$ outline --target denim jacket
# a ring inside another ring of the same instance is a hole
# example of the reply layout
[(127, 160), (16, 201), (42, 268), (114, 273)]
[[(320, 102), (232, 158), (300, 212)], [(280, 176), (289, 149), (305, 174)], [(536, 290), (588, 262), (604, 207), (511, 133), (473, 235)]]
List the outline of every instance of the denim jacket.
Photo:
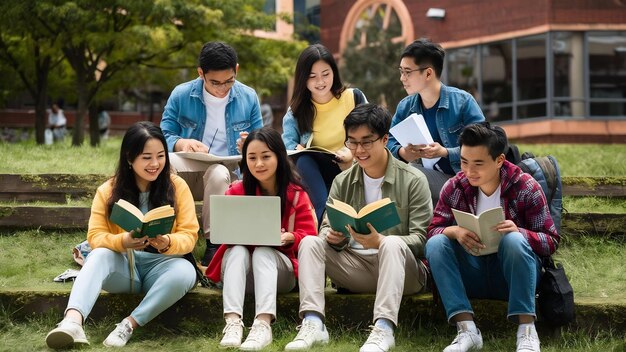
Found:
[[(202, 140), (206, 123), (206, 111), (203, 98), (203, 81), (200, 77), (196, 79), (179, 85), (172, 91), (165, 107), (160, 125), (166, 138), (169, 152), (173, 152), (174, 146), (179, 138)], [(236, 80), (230, 91), (229, 97), (225, 112), (225, 117), (227, 132), (227, 145), (229, 155), (238, 155), (236, 144), (240, 132), (256, 130), (263, 126), (258, 96), (253, 89)]]
[[(298, 144), (308, 148), (312, 138), (312, 132), (301, 133), (298, 127), (298, 123), (290, 107), (283, 119), (283, 131), (282, 138), (287, 150), (295, 150)], [(346, 89), (345, 92), (353, 92), (355, 99), (355, 105), (359, 105), (368, 102), (363, 92), (356, 88)]]
[[(436, 123), (439, 134), (444, 146), (448, 152), (448, 158), (453, 169), (456, 173), (460, 171), (460, 151), (458, 140), (460, 134), (465, 126), (486, 120), (479, 106), (475, 100), (470, 94), (455, 87), (449, 87), (441, 84), (439, 103), (436, 113)], [(414, 94), (403, 99), (398, 105), (392, 120), (391, 126), (395, 126), (413, 113), (422, 114), (422, 108), (418, 98), (420, 94)], [(390, 134), (387, 146), (388, 148), (396, 158), (401, 159), (398, 152), (401, 147), (400, 143)]]

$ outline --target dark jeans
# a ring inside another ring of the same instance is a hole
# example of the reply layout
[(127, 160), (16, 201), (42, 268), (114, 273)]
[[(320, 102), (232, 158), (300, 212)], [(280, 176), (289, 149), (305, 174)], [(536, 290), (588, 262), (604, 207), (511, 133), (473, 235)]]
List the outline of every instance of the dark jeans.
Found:
[(334, 177), (342, 171), (331, 156), (320, 153), (309, 153), (302, 155), (298, 155), (296, 161), (296, 166), (304, 184), (307, 188), (308, 193), (312, 202), (317, 216), (318, 224), (320, 224), (330, 188)]

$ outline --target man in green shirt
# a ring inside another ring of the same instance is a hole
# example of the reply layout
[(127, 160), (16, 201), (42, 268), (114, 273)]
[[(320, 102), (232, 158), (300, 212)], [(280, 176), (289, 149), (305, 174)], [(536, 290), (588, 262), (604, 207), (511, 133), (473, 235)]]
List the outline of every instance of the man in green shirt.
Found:
[(355, 108), (344, 120), (345, 144), (352, 152), (357, 164), (335, 177), (328, 197), (350, 204), (357, 212), (366, 205), (383, 198), (390, 198), (395, 204), (402, 223), (380, 233), (368, 223), (370, 234), (359, 234), (349, 227), (350, 237), (344, 236), (339, 228), (332, 229), (326, 216), (322, 223), (319, 236), (307, 236), (299, 245), (300, 316), (304, 319), (297, 337), (286, 346), (285, 350), (302, 350), (310, 348), (314, 344), (328, 342), (329, 336), (324, 324), (324, 290), (326, 273), (337, 286), (356, 293), (376, 293), (373, 316), (375, 325), (360, 352), (387, 351), (395, 345), (394, 334), (402, 295), (417, 293), (423, 289), (427, 280), (427, 269), (421, 260), (426, 239), (426, 229), (432, 217), (432, 202), (427, 180), (420, 171), (394, 158), (385, 146), (388, 140), (391, 115), (385, 108), (372, 104), (364, 104)]

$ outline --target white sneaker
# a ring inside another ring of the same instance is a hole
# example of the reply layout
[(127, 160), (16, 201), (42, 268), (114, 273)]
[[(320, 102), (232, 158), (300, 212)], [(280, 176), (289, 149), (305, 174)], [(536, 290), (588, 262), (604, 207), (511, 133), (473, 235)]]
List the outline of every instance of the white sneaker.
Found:
[(86, 338), (82, 325), (68, 318), (64, 318), (57, 326), (57, 327), (49, 332), (46, 337), (47, 346), (53, 349), (66, 349), (71, 347), (76, 344), (89, 344)]
[(223, 337), (219, 345), (220, 348), (236, 348), (240, 346), (242, 341), (244, 323), (238, 318), (231, 318), (226, 320), (226, 324), (222, 332), (223, 333)]
[(468, 330), (466, 325), (463, 323), (458, 323), (458, 333), (456, 337), (451, 344), (444, 349), (443, 352), (465, 352), (473, 350), (478, 350), (483, 347), (483, 343), (481, 334), (478, 328), (476, 333)]
[(395, 339), (392, 330), (380, 328), (376, 326), (370, 326), (371, 332), (368, 338), (359, 351), (362, 352), (384, 352), (388, 351), (395, 346)]
[(116, 328), (109, 334), (107, 338), (103, 341), (103, 345), (107, 347), (124, 347), (132, 335), (133, 331), (132, 325), (128, 319), (124, 318), (119, 324), (116, 324)]
[(517, 343), (516, 352), (540, 352), (540, 342), (537, 334), (535, 329), (534, 329), (527, 325), (524, 332), (517, 338)]
[(317, 344), (327, 344), (329, 341), (329, 334), (324, 324), (321, 324), (321, 329), (316, 322), (310, 320), (304, 319), (301, 326), (297, 327), (299, 331), (295, 339), (285, 346), (285, 350), (288, 351), (306, 350)]
[(271, 326), (264, 321), (259, 320), (255, 319), (247, 338), (240, 346), (240, 350), (249, 351), (258, 351), (269, 345), (272, 341), (272, 333)]

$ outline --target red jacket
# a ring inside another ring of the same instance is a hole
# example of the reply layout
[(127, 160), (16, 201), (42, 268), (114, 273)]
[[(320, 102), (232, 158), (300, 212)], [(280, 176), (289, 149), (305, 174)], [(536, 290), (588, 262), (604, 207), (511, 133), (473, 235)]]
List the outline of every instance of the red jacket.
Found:
[[(287, 199), (281, 221), (281, 227), (287, 232), (293, 233), (295, 238), (293, 244), (286, 246), (275, 247), (289, 258), (293, 265), (294, 273), (297, 277), (298, 264), (297, 259), (297, 252), (300, 242), (304, 236), (313, 235), (317, 235), (317, 223), (315, 213), (307, 192), (298, 186), (294, 185), (289, 185), (287, 189)], [(223, 244), (218, 248), (216, 253), (206, 269), (205, 275), (214, 282), (221, 282), (221, 274), (222, 260), (225, 252), (230, 246)], [(243, 182), (239, 181), (232, 184), (229, 189), (224, 193), (227, 195), (245, 195)], [(248, 246), (250, 251), (254, 251), (254, 246)], [(257, 190), (257, 196), (260, 196), (260, 190)]]

